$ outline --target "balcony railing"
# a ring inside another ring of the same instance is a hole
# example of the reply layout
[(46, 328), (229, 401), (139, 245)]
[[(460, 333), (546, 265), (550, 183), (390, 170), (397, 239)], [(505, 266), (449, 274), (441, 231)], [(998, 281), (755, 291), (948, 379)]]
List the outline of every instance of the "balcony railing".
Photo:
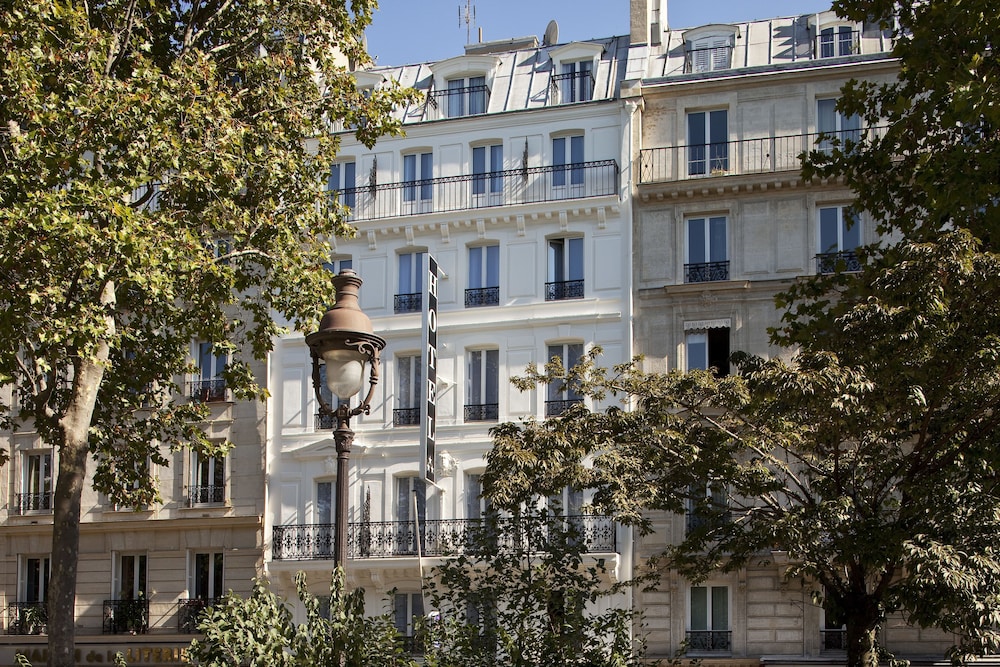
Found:
[(36, 602), (12, 602), (8, 604), (7, 615), (7, 635), (36, 635), (45, 633), (47, 629), (47, 603), (42, 601)]
[(571, 280), (569, 281), (549, 282), (545, 283), (545, 301), (551, 301), (584, 298), (584, 280)]
[(556, 400), (549, 400), (545, 401), (545, 417), (557, 417), (563, 415), (571, 406), (583, 403), (583, 398), (570, 398), (572, 399)]
[(821, 650), (828, 651), (843, 651), (847, 649), (846, 633), (846, 629), (826, 629), (821, 631)]
[(185, 634), (194, 634), (198, 632), (198, 624), (201, 618), (201, 615), (223, 599), (221, 598), (198, 598), (194, 599), (180, 599), (178, 602), (178, 632)]
[(639, 184), (670, 182), (695, 178), (708, 178), (719, 176), (789, 172), (798, 172), (801, 168), (801, 155), (812, 150), (831, 150), (833, 140), (839, 140), (842, 145), (848, 142), (856, 142), (863, 137), (876, 138), (884, 134), (885, 127), (875, 127), (865, 130), (847, 130), (840, 132), (808, 133), (780, 136), (775, 136), (691, 145), (681, 145), (644, 149), (640, 151)]
[(414, 408), (397, 408), (393, 410), (393, 426), (408, 426), (419, 425), (420, 421), (420, 407)]
[(149, 599), (126, 599), (124, 600), (104, 600), (103, 622), (102, 633), (107, 634), (143, 634), (148, 631), (149, 615)]
[(223, 402), (227, 400), (226, 380), (219, 378), (205, 379), (192, 381), (188, 383), (188, 395), (192, 401), (206, 403), (219, 402)]
[(14, 513), (23, 515), (35, 512), (52, 512), (52, 492), (44, 492), (42, 493), (19, 493), (15, 494), (15, 502), (12, 508)]
[(209, 504), (220, 504), (225, 502), (225, 486), (205, 485), (189, 486), (189, 502), (190, 506)]
[[(451, 520), (428, 520), (421, 523), (420, 547), (423, 556), (446, 556), (464, 553), (467, 549), (484, 530), (495, 531), (497, 549), (541, 549), (548, 534), (537, 533), (528, 540), (526, 533), (519, 531), (516, 519), (499, 519), (496, 524), (479, 519), (455, 519)], [(417, 534), (411, 522), (356, 522), (348, 524), (348, 557), (354, 559), (387, 558), (417, 555)], [(272, 556), (274, 560), (312, 560), (333, 558), (334, 524), (306, 524), (277, 526), (273, 530)], [(583, 543), (588, 553), (617, 553), (616, 526), (612, 516), (580, 515), (556, 518), (573, 537)]]
[(688, 647), (688, 651), (697, 652), (708, 652), (712, 651), (727, 652), (731, 650), (731, 631), (727, 630), (700, 630), (696, 631), (687, 631), (686, 636)]
[(465, 290), (465, 307), (494, 306), (499, 304), (499, 286), (492, 287), (470, 288)]
[(394, 295), (394, 313), (398, 314), (403, 313), (420, 312), (422, 308), (422, 292), (416, 292), (418, 293), (398, 294)]
[(427, 111), (428, 119), (451, 118), (485, 114), (489, 104), (490, 91), (487, 85), (474, 85), (458, 88), (450, 88), (431, 92), (427, 94), (428, 106), (435, 111)]
[(855, 251), (843, 251), (845, 252), (821, 253), (816, 256), (818, 274), (830, 274), (840, 272), (860, 272), (862, 268), (861, 263)]
[(685, 278), (685, 283), (697, 283), (704, 282), (725, 281), (729, 279), (729, 261), (724, 261), (684, 264)]
[(732, 522), (731, 514), (727, 511), (722, 512), (715, 514), (707, 514), (689, 510), (685, 516), (685, 522), (686, 532), (689, 534), (696, 530), (704, 528), (711, 529), (720, 527)]
[(336, 426), (336, 419), (335, 415), (327, 413), (315, 413), (315, 428), (319, 430), (333, 430)]
[(562, 165), (536, 167), (445, 177), (415, 181), (362, 186), (340, 192), (340, 201), (345, 202), (353, 195), (355, 203), (350, 216), (351, 220), (371, 220), (423, 214), (614, 195), (619, 191), (619, 168), (615, 159)]
[(489, 404), (473, 404), (464, 406), (464, 422), (494, 421), (498, 420), (498, 403), (491, 403)]

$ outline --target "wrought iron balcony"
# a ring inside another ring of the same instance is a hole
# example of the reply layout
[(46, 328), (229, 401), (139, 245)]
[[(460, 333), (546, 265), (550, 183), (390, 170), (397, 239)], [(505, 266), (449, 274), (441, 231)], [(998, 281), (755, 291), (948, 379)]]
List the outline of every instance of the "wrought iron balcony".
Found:
[(420, 407), (413, 408), (397, 408), (393, 410), (393, 426), (408, 426), (419, 425), (420, 421)]
[(729, 279), (729, 267), (730, 261), (722, 261), (684, 264), (685, 283), (697, 283), (704, 282), (725, 281)]
[(828, 651), (843, 651), (847, 649), (846, 633), (846, 629), (825, 629), (821, 631), (821, 650)]
[(226, 381), (221, 378), (216, 378), (212, 379), (205, 379), (192, 381), (188, 383), (188, 395), (192, 401), (204, 403), (223, 402), (227, 400), (227, 392)]
[(40, 493), (19, 493), (15, 494), (15, 502), (12, 508), (13, 513), (22, 515), (37, 512), (51, 512), (53, 508), (52, 503), (53, 495), (50, 491)]
[(549, 282), (545, 284), (545, 300), (550, 301), (584, 298), (584, 280), (571, 280), (569, 281)]
[(12, 602), (8, 604), (7, 615), (7, 635), (35, 635), (44, 634), (47, 630), (47, 603), (43, 601), (35, 602)]
[(714, 651), (723, 652), (731, 651), (731, 631), (727, 630), (699, 630), (695, 631), (687, 631), (686, 636), (689, 652), (710, 652)]
[(104, 600), (103, 622), (102, 631), (105, 634), (143, 634), (148, 631), (149, 615), (149, 599), (126, 599), (124, 600)]
[(603, 160), (571, 164), (523, 168), (412, 181), (369, 185), (339, 191), (340, 202), (349, 201), (352, 196), (355, 203), (349, 216), (351, 220), (372, 220), (432, 213), (468, 210), (573, 199), (617, 195), (620, 187), (619, 168), (616, 160)]
[(860, 272), (862, 268), (859, 259), (855, 251), (845, 251), (843, 252), (821, 253), (816, 256), (817, 264), (817, 273), (825, 275), (840, 272)]
[(866, 138), (876, 138), (884, 135), (885, 127), (873, 127), (868, 129), (772, 136), (690, 145), (681, 145), (641, 149), (639, 163), (639, 185), (679, 181), (693, 178), (786, 172), (797, 172), (801, 170), (801, 156), (812, 150), (829, 151), (836, 140), (842, 146)]
[(492, 287), (470, 288), (465, 290), (465, 307), (494, 306), (499, 304), (499, 286)]
[(189, 486), (189, 506), (208, 504), (220, 504), (225, 502), (225, 486), (205, 485)]
[(182, 599), (178, 600), (178, 632), (186, 634), (194, 634), (198, 632), (198, 624), (202, 615), (216, 604), (222, 601), (222, 598), (197, 598), (193, 599)]
[(323, 413), (315, 413), (315, 428), (318, 430), (333, 430), (336, 426), (336, 418), (333, 414)]
[(583, 398), (571, 398), (573, 399), (555, 400), (549, 400), (545, 401), (545, 417), (557, 417), (563, 415), (571, 406), (583, 403)]
[(464, 406), (464, 422), (494, 421), (498, 420), (498, 403), (491, 403), (489, 404), (473, 404)]
[[(528, 536), (514, 519), (498, 519), (496, 524), (479, 519), (454, 519), (450, 520), (428, 520), (421, 523), (420, 544), (423, 556), (446, 556), (464, 553), (469, 545), (486, 530), (496, 535), (496, 549), (540, 549), (548, 538), (544, 531)], [(412, 522), (353, 522), (348, 525), (348, 558), (355, 559), (408, 557), (417, 555), (417, 535)], [(333, 558), (334, 524), (304, 524), (277, 526), (273, 529), (272, 556), (273, 560), (312, 560)], [(555, 518), (550, 520), (562, 522), (563, 531), (571, 529), (572, 539), (581, 540), (589, 553), (617, 553), (616, 526), (611, 516), (580, 515)]]
[(417, 293), (401, 294), (394, 295), (394, 313), (398, 314), (403, 313), (420, 312), (422, 308), (422, 293), (418, 292)]
[(434, 91), (427, 94), (427, 101), (430, 108), (426, 113), (427, 119), (446, 118), (453, 118), (483, 114), (487, 112), (490, 95), (490, 88), (485, 85), (473, 85), (459, 88), (450, 88)]

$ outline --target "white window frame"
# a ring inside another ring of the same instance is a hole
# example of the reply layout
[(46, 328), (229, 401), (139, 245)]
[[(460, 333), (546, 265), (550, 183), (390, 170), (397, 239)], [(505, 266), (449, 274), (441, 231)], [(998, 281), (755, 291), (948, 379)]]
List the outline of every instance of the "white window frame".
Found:
[[(846, 116), (836, 107), (839, 97), (822, 97), (817, 99), (816, 107), (817, 111), (816, 124), (818, 135), (829, 135), (819, 142), (817, 150), (827, 153), (833, 151), (833, 139), (838, 139), (842, 150), (846, 141), (857, 143), (861, 138), (861, 118), (857, 115)], [(828, 123), (824, 119), (831, 119), (833, 127), (827, 127)]]
[[(488, 109), (489, 92), (486, 84), (487, 77), (483, 74), (474, 76), (462, 77), (454, 77), (446, 79), (446, 90), (443, 115), (448, 118), (455, 118), (485, 114)], [(483, 88), (474, 92), (473, 88)], [(475, 105), (479, 109), (473, 109)]]
[(471, 147), (472, 159), (472, 172), (473, 178), (471, 183), (472, 201), (474, 207), (494, 206), (504, 204), (504, 155), (503, 144), (494, 142)]
[[(55, 458), (53, 449), (34, 449), (22, 451), (20, 456), (21, 464), (21, 502), (18, 508), (20, 514), (47, 513), (52, 511), (55, 476), (54, 472)], [(31, 463), (37, 459), (37, 466)], [(33, 499), (37, 496), (37, 502)]]
[(856, 24), (835, 23), (820, 26), (816, 34), (816, 56), (821, 59), (849, 56), (860, 52), (860, 31)]
[(559, 64), (559, 70), (558, 74), (562, 77), (559, 82), (560, 103), (564, 104), (591, 101), (593, 98), (595, 82), (594, 77), (595, 65), (593, 57), (580, 60), (564, 61)]
[[(847, 214), (848, 205), (835, 204), (837, 205), (820, 205), (817, 210), (817, 254), (852, 252), (863, 244), (863, 225), (860, 215), (855, 215), (849, 231), (847, 227)], [(824, 248), (823, 241), (824, 211), (832, 211), (835, 218), (834, 222), (837, 227), (837, 239), (836, 246), (830, 245)], [(852, 247), (848, 247), (852, 240), (849, 236), (856, 236), (857, 243)]]
[(403, 155), (403, 177), (402, 200), (404, 213), (431, 212), (433, 205), (433, 193), (434, 189), (433, 176), (433, 152), (429, 150), (422, 150)]
[[(684, 265), (693, 265), (715, 264), (724, 262), (728, 264), (729, 260), (728, 223), (728, 216), (723, 215), (688, 217), (685, 222), (685, 249)], [(703, 257), (693, 256), (693, 244), (695, 237), (700, 235), (702, 243)], [(690, 281), (686, 266), (685, 271), (685, 282), (708, 282), (704, 280)], [(726, 272), (728, 278), (728, 268)]]
[[(396, 380), (397, 392), (396, 409), (411, 411), (420, 409), (423, 396), (424, 373), (422, 355), (409, 353), (396, 355)], [(404, 420), (403, 424), (394, 418), (394, 423), (403, 426), (417, 425), (411, 420)]]
[(351, 219), (357, 204), (357, 164), (355, 160), (350, 160), (340, 160), (332, 163), (328, 177), (327, 190), (331, 193), (336, 192), (340, 193), (338, 200), (341, 204), (351, 209)]
[(586, 152), (585, 135), (581, 133), (572, 133), (553, 136), (551, 141), (552, 151), (552, 172), (551, 176), (553, 196), (557, 198), (565, 198), (585, 195), (586, 189)]
[[(685, 328), (685, 338), (684, 342), (685, 354), (685, 371), (700, 370), (706, 370), (712, 366), (712, 360), (719, 355), (713, 354), (712, 341), (716, 336), (710, 336), (711, 331), (724, 330), (727, 341), (726, 368), (720, 368), (720, 376), (724, 377), (732, 373), (728, 358), (732, 353), (732, 327), (727, 325), (713, 326)], [(694, 365), (693, 362), (698, 360), (693, 359), (694, 355), (692, 349), (696, 345), (704, 345), (704, 357), (705, 365)]]
[(472, 245), (468, 247), (469, 269), (469, 289), (499, 288), (500, 260), (500, 243), (488, 243), (481, 245)]
[(692, 39), (686, 39), (690, 73), (703, 73), (728, 70), (732, 68), (733, 55), (735, 43), (735, 32), (725, 32), (701, 35)]
[[(562, 362), (564, 369), (568, 372), (586, 353), (586, 345), (582, 342), (564, 342), (560, 343), (547, 343), (546, 348), (546, 363), (554, 357), (558, 357)], [(584, 397), (571, 386), (562, 388), (564, 381), (555, 379), (546, 386), (546, 403), (571, 401), (572, 402), (582, 402)], [(546, 409), (547, 415), (550, 410)]]
[[(19, 557), (19, 564), (17, 602), (26, 603), (46, 602), (51, 575), (51, 556), (47, 554), (27, 554)], [(29, 561), (38, 561), (38, 580), (33, 583), (38, 589), (37, 599), (28, 600)]]
[[(466, 392), (465, 403), (467, 407), (480, 408), (486, 408), (491, 405), (499, 409), (499, 350), (495, 348), (478, 348), (468, 350), (466, 354)], [(493, 419), (475, 419), (472, 421), (493, 421)]]
[(225, 353), (218, 354), (213, 352), (213, 344), (205, 341), (197, 341), (194, 345), (194, 352), (198, 367), (198, 371), (193, 383), (195, 388), (191, 393), (193, 401), (214, 403), (223, 402), (228, 399), (228, 390), (222, 374), (229, 362), (229, 355)]
[[(686, 174), (690, 177), (699, 177), (713, 175), (726, 174), (730, 172), (732, 163), (730, 153), (729, 136), (728, 108), (688, 111), (685, 116), (686, 128)], [(719, 118), (724, 120), (724, 129), (719, 127)], [(693, 122), (698, 118), (702, 119), (697, 123)]]
[[(688, 587), (688, 607), (686, 616), (688, 632), (700, 632), (704, 631), (715, 632), (732, 632), (732, 588), (727, 584), (719, 584), (711, 582), (706, 582), (698, 586), (693, 585)], [(714, 597), (712, 593), (714, 589), (726, 589), (726, 618), (725, 627), (720, 628), (714, 627), (713, 616)], [(694, 628), (695, 620), (693, 616), (694, 608), (694, 593), (696, 589), (706, 590), (706, 609), (705, 628)]]
[[(228, 455), (220, 455), (209, 457), (205, 457), (199, 452), (192, 450), (190, 454), (190, 475), (189, 502), (190, 506), (217, 505), (226, 504), (228, 497)], [(221, 486), (215, 483), (221, 473)], [(201, 483), (203, 478), (212, 483), (205, 484)]]
[(546, 243), (547, 255), (546, 259), (547, 275), (546, 283), (553, 286), (551, 290), (557, 290), (551, 293), (547, 286), (546, 301), (556, 301), (583, 297), (567, 296), (564, 289), (555, 286), (559, 284), (573, 283), (578, 281), (585, 287), (586, 259), (586, 250), (584, 236), (561, 236), (547, 239)]

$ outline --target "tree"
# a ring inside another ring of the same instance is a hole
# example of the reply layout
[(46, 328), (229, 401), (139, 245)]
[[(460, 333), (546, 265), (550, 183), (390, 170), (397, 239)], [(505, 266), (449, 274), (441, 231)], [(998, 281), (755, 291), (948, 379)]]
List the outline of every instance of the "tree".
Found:
[(417, 667), (403, 652), (392, 619), (387, 615), (366, 617), (364, 607), (364, 589), (345, 592), (343, 569), (337, 568), (331, 580), (329, 611), (325, 614), (320, 600), (308, 592), (305, 573), (297, 572), (295, 580), (298, 597), (305, 609), (306, 621), (296, 625), (287, 604), (275, 595), (264, 582), (257, 581), (248, 600), (231, 594), (219, 605), (206, 612), (198, 627), (204, 638), (192, 641), (189, 657), (195, 665), (206, 667), (229, 667), (236, 665), (251, 667), (389, 667)]
[(643, 642), (632, 638), (633, 623), (639, 625), (636, 613), (615, 602), (628, 585), (614, 581), (605, 560), (588, 555), (594, 545), (588, 542), (588, 522), (605, 522), (607, 517), (563, 516), (554, 502), (542, 508), (537, 495), (507, 518), (490, 513), (463, 537), (465, 544), (441, 564), (433, 568), (425, 587), (437, 616), (426, 625), (423, 639), (426, 664), (432, 667), (540, 667), (550, 665), (616, 667), (642, 664)]
[(271, 313), (307, 323), (329, 298), (329, 285), (319, 265), (329, 257), (328, 237), (350, 232), (341, 208), (324, 196), (325, 173), (337, 151), (336, 126), (352, 127), (369, 146), (381, 134), (400, 130), (388, 111), (411, 94), (392, 87), (367, 95), (358, 90), (346, 65), (367, 63), (362, 30), (371, 20), (374, 0), (207, 2), (128, 0), (52, 2), (6, 3), (0, 16), (0, 231), (0, 381), (15, 399), (3, 406), (4, 425), (31, 424), (43, 442), (58, 450), (49, 605), (50, 664), (73, 665), (75, 588), (82, 492), (89, 458), (95, 459), (94, 486), (121, 504), (142, 505), (157, 499), (145, 462), (166, 465), (165, 450), (188, 444), (206, 455), (214, 448), (195, 425), (202, 409), (175, 401), (178, 377), (190, 370), (190, 342), (204, 341), (215, 355), (231, 358), (222, 375), (236, 399), (263, 397), (246, 361), (264, 355), (278, 330)]

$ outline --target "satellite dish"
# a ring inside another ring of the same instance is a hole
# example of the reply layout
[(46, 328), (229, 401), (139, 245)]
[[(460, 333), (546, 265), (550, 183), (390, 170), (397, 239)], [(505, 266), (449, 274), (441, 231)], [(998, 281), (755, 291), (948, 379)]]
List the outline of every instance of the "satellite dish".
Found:
[(545, 30), (543, 38), (543, 45), (550, 46), (558, 43), (558, 23), (554, 20), (550, 20)]

